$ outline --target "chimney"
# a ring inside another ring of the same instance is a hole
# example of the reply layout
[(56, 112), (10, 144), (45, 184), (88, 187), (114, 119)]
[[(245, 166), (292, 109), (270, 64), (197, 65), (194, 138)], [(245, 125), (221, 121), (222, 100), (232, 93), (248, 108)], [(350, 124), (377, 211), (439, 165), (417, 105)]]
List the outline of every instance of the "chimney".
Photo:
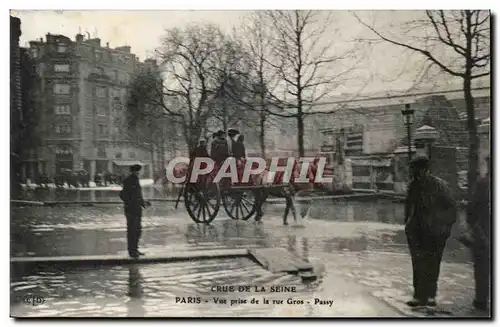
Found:
[(75, 38), (76, 42), (81, 43), (79, 42), (83, 42), (84, 36), (83, 34), (78, 33)]
[(131, 47), (129, 46), (119, 46), (121, 47), (117, 47), (116, 50), (128, 53), (132, 52), (131, 51)]
[(106, 42), (106, 47), (109, 48), (109, 42)]

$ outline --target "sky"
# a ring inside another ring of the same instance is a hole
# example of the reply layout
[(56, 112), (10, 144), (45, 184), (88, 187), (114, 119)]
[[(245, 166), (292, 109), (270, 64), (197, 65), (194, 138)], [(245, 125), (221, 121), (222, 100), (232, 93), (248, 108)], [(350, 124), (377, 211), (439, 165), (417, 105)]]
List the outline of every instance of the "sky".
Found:
[[(42, 11), (27, 10), (23, 11), (11, 11), (12, 15), (20, 18), (22, 22), (21, 46), (27, 46), (28, 41), (43, 38), (48, 33), (65, 35), (74, 40), (76, 34), (80, 33), (101, 38), (102, 46), (109, 42), (111, 47), (126, 45), (131, 46), (131, 51), (142, 60), (152, 55), (155, 48), (159, 46), (162, 35), (166, 29), (177, 27), (181, 28), (194, 23), (214, 23), (220, 26), (222, 30), (229, 32), (235, 27), (241, 26), (242, 19), (251, 12), (232, 10), (204, 11), (200, 10), (168, 11), (105, 11), (101, 10), (89, 11)], [(363, 60), (357, 72), (360, 78), (353, 78), (335, 91), (336, 95), (344, 93), (374, 93), (385, 92), (397, 89), (403, 90), (412, 86), (423, 67), (422, 58), (400, 48), (385, 44), (376, 44), (371, 46), (369, 52), (363, 54)], [(335, 23), (336, 37), (346, 40), (357, 38), (374, 38), (374, 34), (358, 23), (352, 13), (345, 11), (337, 11)], [(358, 12), (367, 22), (385, 26), (419, 18), (423, 11), (410, 11), (384, 11), (375, 13), (370, 11)], [(460, 81), (450, 79), (450, 75), (435, 72), (421, 84), (423, 89), (436, 88), (437, 83), (443, 88), (454, 88)], [(343, 42), (336, 42), (334, 47), (343, 47)]]

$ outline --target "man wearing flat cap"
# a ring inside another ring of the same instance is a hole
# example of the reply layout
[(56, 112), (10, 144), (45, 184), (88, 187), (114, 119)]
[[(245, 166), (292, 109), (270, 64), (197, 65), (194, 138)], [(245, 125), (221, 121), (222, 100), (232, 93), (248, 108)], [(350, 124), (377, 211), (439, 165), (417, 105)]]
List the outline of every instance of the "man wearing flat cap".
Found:
[(471, 199), (471, 205), (468, 209), (470, 210), (467, 216), (467, 221), (472, 239), (471, 247), (474, 264), (475, 290), (475, 298), (472, 305), (478, 310), (487, 311), (490, 304), (490, 292), (491, 244), (490, 232), (491, 226), (491, 200), (490, 183), (491, 183), (489, 170), (490, 160), (489, 154), (485, 159), (487, 166), (486, 175), (479, 179), (476, 186), (473, 199)]
[(144, 201), (142, 194), (142, 190), (139, 181), (139, 173), (141, 169), (141, 165), (135, 164), (130, 167), (130, 174), (123, 182), (123, 188), (120, 193), (120, 197), (124, 202), (124, 206), (127, 223), (127, 236), (128, 252), (131, 257), (136, 258), (140, 255), (145, 254), (138, 250), (138, 245), (142, 230), (141, 222), (142, 214), (142, 209), (151, 204), (147, 201)]
[(407, 305), (414, 307), (419, 306), (436, 306), (437, 285), (443, 251), (451, 232), (451, 228), (457, 218), (456, 203), (452, 191), (444, 180), (432, 175), (429, 171), (429, 159), (425, 156), (419, 156), (409, 163), (413, 178), (408, 187), (407, 197), (405, 205), (405, 231), (410, 251), (413, 269), (413, 283), (414, 291), (412, 300), (408, 301)]

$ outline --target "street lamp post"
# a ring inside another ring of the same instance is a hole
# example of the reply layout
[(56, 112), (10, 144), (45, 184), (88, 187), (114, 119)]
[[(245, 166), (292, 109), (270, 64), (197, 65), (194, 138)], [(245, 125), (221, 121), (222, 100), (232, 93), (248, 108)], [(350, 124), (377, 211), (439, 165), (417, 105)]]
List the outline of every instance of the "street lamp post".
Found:
[[(429, 165), (431, 162), (431, 158), (432, 154), (431, 151), (433, 143), (438, 139), (440, 134), (439, 133), (436, 129), (430, 126), (426, 125), (424, 125), (417, 129), (415, 135), (415, 143), (419, 143), (419, 145), (421, 145), (425, 148), (426, 146), (427, 150), (426, 148), (427, 155), (429, 159)], [(430, 170), (430, 165), (429, 168)]]
[[(410, 163), (412, 159), (412, 152), (411, 131), (411, 127), (413, 123), (414, 114), (414, 110), (412, 109), (410, 104), (405, 104), (405, 109), (401, 111), (403, 116), (403, 122), (407, 129), (408, 145), (408, 161), (410, 165)], [(411, 180), (411, 172), (409, 169), (409, 175)]]

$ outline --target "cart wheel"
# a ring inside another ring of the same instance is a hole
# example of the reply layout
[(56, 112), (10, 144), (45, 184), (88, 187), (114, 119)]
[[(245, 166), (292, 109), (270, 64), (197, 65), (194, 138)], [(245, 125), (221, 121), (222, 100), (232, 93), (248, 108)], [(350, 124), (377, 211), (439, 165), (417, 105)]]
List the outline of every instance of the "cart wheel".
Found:
[(229, 190), (222, 192), (222, 200), (225, 210), (229, 217), (236, 220), (247, 220), (253, 216), (256, 210), (256, 202), (255, 197), (253, 192), (249, 190), (234, 190), (229, 189)]
[(220, 208), (220, 197), (219, 188), (217, 183), (211, 183), (207, 185), (196, 184), (187, 184), (184, 193), (184, 202), (189, 215), (197, 223), (203, 223), (208, 224), (214, 220)]

